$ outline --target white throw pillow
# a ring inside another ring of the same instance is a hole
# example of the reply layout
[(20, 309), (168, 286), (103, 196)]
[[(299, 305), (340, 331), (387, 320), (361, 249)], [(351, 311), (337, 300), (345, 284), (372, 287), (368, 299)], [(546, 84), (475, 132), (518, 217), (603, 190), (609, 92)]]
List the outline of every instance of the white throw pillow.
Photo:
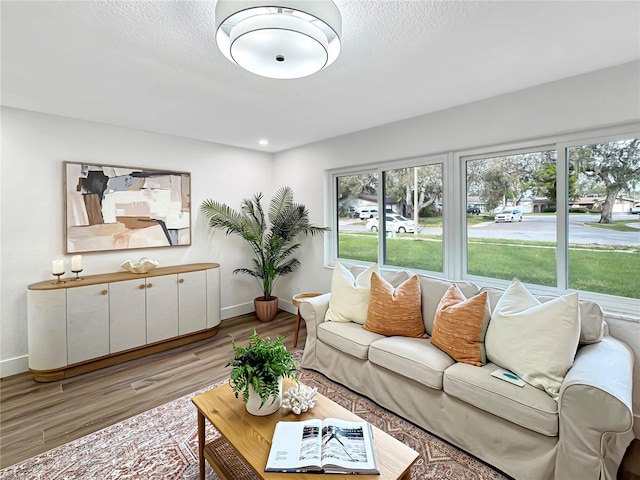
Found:
[(371, 289), (371, 277), (373, 272), (379, 273), (379, 268), (377, 264), (372, 265), (354, 278), (350, 271), (337, 261), (333, 271), (331, 287), (331, 293), (328, 310), (325, 316), (325, 321), (348, 322), (355, 322), (361, 324), (366, 323)]
[(515, 278), (496, 304), (487, 332), (485, 343), (488, 359), (499, 366), (512, 371), (530, 384), (545, 391), (557, 400), (561, 384), (567, 372), (572, 366), (578, 345), (580, 334), (580, 319), (577, 293), (573, 293), (542, 303), (533, 296), (519, 280)]

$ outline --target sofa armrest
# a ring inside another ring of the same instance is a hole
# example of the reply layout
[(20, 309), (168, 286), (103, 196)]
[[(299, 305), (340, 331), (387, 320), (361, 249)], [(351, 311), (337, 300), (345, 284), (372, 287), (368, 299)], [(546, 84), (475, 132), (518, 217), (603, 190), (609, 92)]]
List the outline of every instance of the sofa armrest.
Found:
[(326, 293), (315, 297), (304, 298), (300, 304), (300, 313), (302, 318), (304, 318), (306, 325), (308, 331), (312, 329), (314, 336), (318, 325), (323, 322), (329, 306), (330, 293)]
[(323, 322), (329, 306), (330, 292), (316, 297), (309, 297), (302, 300), (299, 306), (301, 317), (305, 320), (307, 334), (302, 363), (303, 367), (312, 369), (316, 369), (316, 357), (317, 329), (319, 324)]
[(633, 353), (627, 345), (612, 337), (604, 337), (600, 342), (582, 347), (577, 353), (574, 363), (564, 379), (559, 396), (559, 445), (556, 466), (556, 478), (594, 478), (615, 479), (618, 466), (628, 445), (633, 438), (632, 385)]

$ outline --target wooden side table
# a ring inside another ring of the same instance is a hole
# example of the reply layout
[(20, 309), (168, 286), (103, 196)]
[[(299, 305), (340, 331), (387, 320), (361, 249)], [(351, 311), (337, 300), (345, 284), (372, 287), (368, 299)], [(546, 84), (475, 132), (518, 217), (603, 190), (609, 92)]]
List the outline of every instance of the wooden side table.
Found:
[(299, 307), (302, 300), (306, 298), (310, 298), (322, 295), (321, 293), (300, 293), (293, 296), (292, 301), (293, 305), (297, 308), (297, 315), (295, 331), (294, 340), (294, 348), (297, 347), (297, 343), (300, 325), (301, 318), (300, 311)]

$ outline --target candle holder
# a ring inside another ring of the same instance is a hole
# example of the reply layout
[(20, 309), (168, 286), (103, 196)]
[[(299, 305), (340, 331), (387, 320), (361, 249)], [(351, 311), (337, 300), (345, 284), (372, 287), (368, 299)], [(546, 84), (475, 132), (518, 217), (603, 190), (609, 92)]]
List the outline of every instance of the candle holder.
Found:
[(79, 269), (81, 270), (72, 270), (72, 272), (76, 274), (76, 277), (71, 279), (71, 281), (75, 281), (82, 280), (82, 279), (83, 278), (79, 277), (79, 273), (83, 271), (83, 269)]
[(61, 284), (66, 282), (65, 280), (61, 280), (61, 276), (64, 275), (65, 272), (60, 272), (62, 273), (53, 273), (53, 275), (57, 277), (57, 281), (53, 282), (53, 284)]

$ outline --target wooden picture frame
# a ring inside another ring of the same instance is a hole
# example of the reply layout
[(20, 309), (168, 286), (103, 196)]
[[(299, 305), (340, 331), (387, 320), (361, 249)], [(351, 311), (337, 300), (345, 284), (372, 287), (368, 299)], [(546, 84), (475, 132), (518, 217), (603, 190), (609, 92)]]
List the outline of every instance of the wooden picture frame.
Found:
[(63, 162), (65, 213), (64, 231), (65, 254), (162, 247), (191, 246), (191, 174), (187, 172), (71, 162)]

